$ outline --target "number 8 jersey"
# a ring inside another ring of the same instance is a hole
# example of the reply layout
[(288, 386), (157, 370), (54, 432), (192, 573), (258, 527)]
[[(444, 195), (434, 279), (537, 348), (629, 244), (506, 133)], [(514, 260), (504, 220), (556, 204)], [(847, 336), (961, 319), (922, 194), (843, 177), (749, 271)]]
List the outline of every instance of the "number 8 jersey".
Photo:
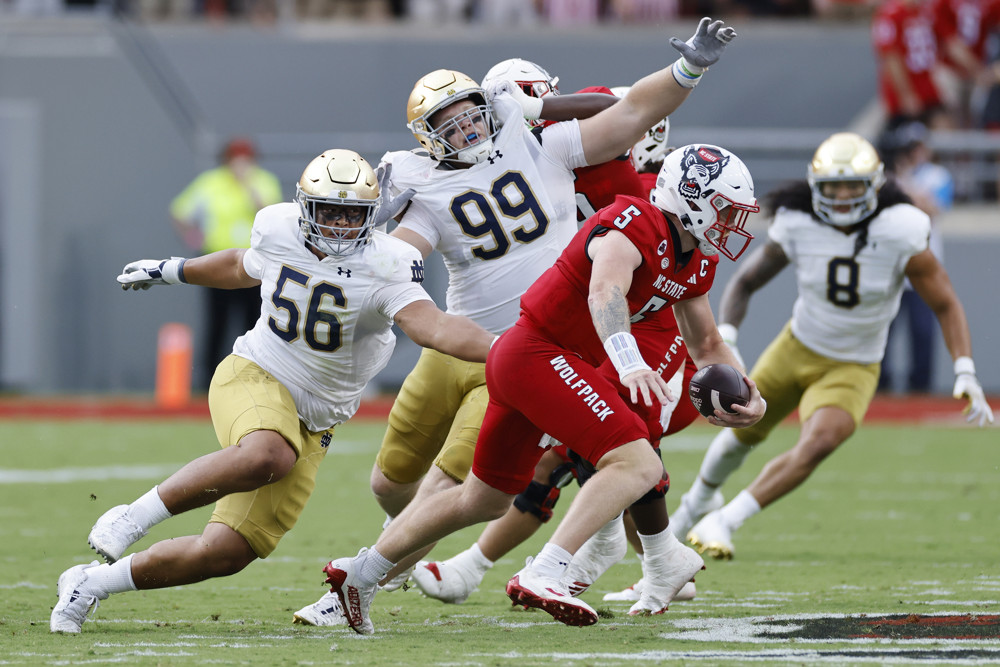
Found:
[(930, 228), (929, 217), (911, 204), (898, 204), (885, 208), (868, 222), (867, 243), (855, 254), (856, 241), (861, 231), (856, 229), (851, 233), (818, 220), (806, 212), (779, 207), (769, 230), (769, 239), (779, 245), (795, 267), (799, 294), (793, 308), (791, 330), (795, 337), (812, 350), (834, 360), (867, 364), (881, 361), (886, 345), (889, 326), (898, 311), (903, 287), (905, 267), (910, 258), (928, 247)]

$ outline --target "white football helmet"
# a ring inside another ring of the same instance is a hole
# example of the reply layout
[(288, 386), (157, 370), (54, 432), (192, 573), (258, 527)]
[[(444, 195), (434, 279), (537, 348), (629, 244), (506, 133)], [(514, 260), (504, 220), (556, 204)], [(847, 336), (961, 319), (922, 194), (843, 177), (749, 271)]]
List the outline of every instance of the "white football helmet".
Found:
[[(457, 71), (441, 69), (430, 73), (418, 80), (409, 98), (407, 106), (407, 126), (421, 144), (438, 160), (477, 164), (486, 160), (493, 151), (493, 141), (499, 131), (500, 126), (490, 101), (482, 88), (468, 76)], [(469, 133), (463, 132), (468, 145), (460, 147), (452, 146), (445, 138), (449, 132), (458, 130), (470, 121), (483, 123), (486, 127), (486, 137), (475, 132)], [(429, 120), (438, 112), (455, 103), (468, 99), (475, 105), (465, 112), (449, 119), (434, 128)]]
[[(356, 253), (371, 240), (371, 230), (375, 223), (374, 214), (379, 201), (379, 190), (375, 172), (367, 161), (358, 154), (350, 150), (330, 149), (313, 159), (306, 167), (296, 187), (295, 200), (300, 206), (300, 227), (308, 245), (327, 255), (336, 256), (346, 256)], [(317, 207), (338, 206), (357, 207), (361, 209), (361, 226), (336, 226), (323, 224), (317, 220)]]
[[(877, 209), (879, 191), (885, 182), (884, 165), (873, 145), (859, 135), (849, 132), (841, 132), (833, 135), (819, 145), (808, 168), (808, 181), (812, 194), (813, 209), (820, 219), (835, 226), (849, 226), (857, 223), (873, 213)], [(860, 195), (852, 198), (838, 198), (832, 190), (832, 184), (858, 182)]]
[[(652, 165), (662, 162), (668, 151), (668, 141), (670, 124), (669, 117), (664, 117), (661, 121), (648, 130), (638, 142), (630, 149), (630, 158), (637, 172), (642, 172)], [(612, 93), (620, 99), (625, 97), (631, 86), (611, 87)]]
[(666, 156), (649, 199), (659, 208), (677, 216), (685, 229), (697, 238), (701, 252), (707, 256), (720, 253), (734, 261), (743, 253), (754, 236), (744, 229), (749, 215), (760, 211), (755, 195), (752, 177), (743, 162), (734, 154), (718, 146), (703, 144), (693, 144), (676, 149)]
[[(511, 81), (521, 88), (524, 93), (531, 97), (542, 98), (549, 94), (558, 95), (558, 77), (552, 77), (545, 69), (533, 62), (517, 58), (502, 61), (491, 67), (482, 80), (481, 85), (485, 90), (491, 82), (503, 80)], [(543, 125), (546, 121), (540, 120), (526, 121), (528, 125), (534, 127)]]

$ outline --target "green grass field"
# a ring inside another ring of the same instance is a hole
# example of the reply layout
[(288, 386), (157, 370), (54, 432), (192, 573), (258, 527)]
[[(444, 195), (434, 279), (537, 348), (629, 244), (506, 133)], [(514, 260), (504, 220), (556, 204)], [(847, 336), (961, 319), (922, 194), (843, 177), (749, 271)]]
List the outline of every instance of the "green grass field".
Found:
[[(1000, 660), (1000, 557), (1000, 452), (996, 429), (866, 426), (795, 493), (749, 521), (736, 536), (736, 560), (711, 563), (697, 578), (698, 596), (657, 617), (629, 618), (627, 603), (603, 603), (601, 594), (633, 584), (640, 571), (632, 551), (585, 598), (602, 612), (601, 622), (589, 628), (566, 628), (543, 613), (512, 608), (503, 592), (505, 582), (552, 532), (547, 528), (491, 569), (482, 587), (463, 605), (449, 606), (424, 598), (417, 589), (378, 595), (372, 609), (377, 634), (363, 638), (344, 628), (326, 629), (291, 625), (292, 612), (323, 594), (321, 567), (331, 558), (352, 554), (376, 540), (383, 518), (368, 489), (369, 473), (384, 426), (361, 422), (340, 427), (320, 475), (319, 487), (299, 523), (274, 554), (236, 576), (179, 588), (119, 595), (106, 600), (79, 636), (50, 635), (48, 625), (58, 575), (69, 566), (94, 558), (85, 541), (92, 522), (108, 507), (133, 500), (183, 463), (216, 447), (210, 425), (204, 421), (76, 422), (0, 421), (3, 458), (0, 464), (0, 664), (289, 665), (491, 665), (780, 664), (982, 664)], [(690, 483), (715, 429), (695, 426), (664, 445), (664, 457), (675, 484), (670, 507)], [(797, 430), (782, 427), (725, 487), (727, 499), (749, 482), (766, 459), (793, 443)], [(160, 524), (137, 547), (174, 536), (199, 532), (211, 511), (207, 507)], [(433, 556), (444, 558), (469, 545), (479, 533), (476, 526), (442, 541)], [(950, 616), (973, 614), (956, 627)], [(869, 621), (877, 615), (904, 615), (897, 619)]]

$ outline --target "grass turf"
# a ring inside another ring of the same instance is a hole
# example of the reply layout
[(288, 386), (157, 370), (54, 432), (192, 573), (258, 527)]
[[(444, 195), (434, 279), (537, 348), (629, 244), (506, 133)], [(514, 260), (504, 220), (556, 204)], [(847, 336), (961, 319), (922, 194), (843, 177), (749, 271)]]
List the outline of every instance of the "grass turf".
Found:
[[(787, 663), (883, 664), (890, 653), (903, 662), (1000, 660), (996, 642), (931, 638), (922, 641), (850, 639), (838, 632), (802, 638), (745, 634), (741, 619), (790, 615), (1000, 613), (996, 536), (1000, 517), (1000, 473), (995, 430), (942, 427), (864, 426), (798, 490), (751, 520), (735, 536), (736, 560), (711, 563), (697, 578), (698, 598), (674, 604), (665, 616), (629, 618), (627, 603), (603, 603), (601, 594), (632, 584), (640, 573), (633, 553), (602, 578), (585, 598), (603, 614), (598, 625), (587, 628), (566, 628), (541, 612), (512, 609), (502, 590), (507, 580), (544, 543), (549, 527), (500, 561), (465, 605), (449, 606), (424, 598), (417, 589), (377, 595), (373, 608), (376, 635), (362, 638), (345, 628), (325, 629), (290, 625), (292, 612), (323, 594), (321, 568), (329, 558), (352, 554), (376, 540), (383, 517), (368, 489), (368, 477), (384, 426), (360, 421), (340, 427), (321, 470), (318, 488), (297, 526), (271, 556), (235, 576), (178, 588), (119, 595), (105, 601), (79, 636), (50, 635), (48, 625), (58, 574), (68, 567), (94, 558), (85, 541), (92, 522), (108, 507), (133, 500), (181, 464), (216, 447), (210, 425), (203, 421), (81, 422), (0, 421), (3, 461), (0, 465), (0, 664), (449, 665), (583, 665)], [(671, 508), (693, 478), (714, 428), (694, 427), (664, 443), (664, 457), (676, 488), (668, 498)], [(728, 499), (750, 481), (767, 459), (793, 444), (798, 429), (782, 426), (723, 488)], [(206, 507), (159, 524), (136, 548), (170, 537), (200, 532), (211, 511)], [(432, 556), (444, 559), (471, 544), (480, 530), (475, 526), (443, 540)]]

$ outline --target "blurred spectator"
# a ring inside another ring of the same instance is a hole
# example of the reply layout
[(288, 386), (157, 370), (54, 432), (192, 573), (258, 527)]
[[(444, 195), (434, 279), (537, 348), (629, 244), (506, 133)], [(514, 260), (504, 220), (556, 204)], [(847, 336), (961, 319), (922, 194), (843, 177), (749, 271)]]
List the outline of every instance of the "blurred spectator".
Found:
[(607, 4), (607, 18), (625, 23), (645, 23), (665, 21), (677, 18), (680, 13), (680, 0), (609, 0)]
[(880, 95), (887, 117), (886, 129), (891, 130), (909, 121), (918, 120), (931, 127), (948, 127), (950, 123), (944, 111), (943, 103), (933, 76), (938, 59), (933, 23), (933, 8), (929, 0), (888, 0), (878, 8), (873, 18), (872, 37), (878, 65)]
[[(931, 218), (930, 250), (943, 264), (943, 243), (936, 225), (939, 214), (951, 207), (954, 195), (954, 184), (952, 176), (946, 168), (932, 161), (932, 152), (928, 144), (928, 129), (921, 122), (911, 122), (900, 126), (879, 141), (884, 160), (905, 192), (913, 199), (914, 204)], [(898, 314), (891, 325), (878, 388), (885, 392), (893, 389), (894, 379), (899, 380), (900, 369), (892, 361), (892, 340), (904, 336), (909, 358), (902, 389), (909, 393), (929, 393), (932, 389), (932, 376), (936, 346), (936, 317), (906, 279)]]
[(471, 0), (408, 0), (409, 14), (415, 20), (425, 23), (454, 23), (466, 20), (471, 9)]
[(987, 61), (986, 50), (987, 38), (1000, 22), (1000, 0), (934, 0), (934, 27), (939, 46), (940, 61), (945, 67), (942, 73), (952, 99), (956, 127), (971, 128), (976, 124), (975, 114), (972, 109), (972, 99), (974, 86), (982, 83)]
[[(170, 214), (178, 234), (191, 250), (204, 254), (231, 248), (246, 248), (250, 246), (251, 231), (256, 212), (265, 206), (283, 201), (278, 177), (256, 165), (256, 149), (247, 138), (235, 138), (227, 143), (220, 158), (221, 165), (197, 176), (170, 204)], [(207, 331), (200, 356), (201, 367), (195, 370), (201, 387), (206, 387), (216, 366), (229, 352), (236, 337), (253, 327), (260, 313), (261, 303), (258, 288), (230, 290), (204, 288)]]
[(588, 25), (596, 23), (599, 17), (600, 3), (596, 0), (542, 0), (542, 9), (543, 15), (549, 24), (555, 26), (573, 26)]
[(539, 18), (536, 0), (476, 0), (472, 6), (472, 13), (474, 20), (489, 24), (528, 25), (536, 23)]

